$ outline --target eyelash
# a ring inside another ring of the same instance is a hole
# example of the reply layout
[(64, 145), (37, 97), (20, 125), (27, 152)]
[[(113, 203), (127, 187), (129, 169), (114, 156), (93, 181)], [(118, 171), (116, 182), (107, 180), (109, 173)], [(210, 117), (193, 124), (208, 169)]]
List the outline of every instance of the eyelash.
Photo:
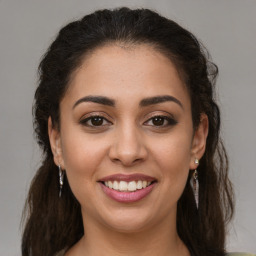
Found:
[[(156, 115), (149, 118), (146, 122), (142, 123), (147, 126), (152, 126), (158, 128), (163, 128), (176, 125), (177, 123), (178, 122), (174, 119), (170, 117), (162, 115)], [(99, 115), (92, 115), (80, 121), (80, 124), (92, 128), (100, 128), (111, 125), (113, 123), (111, 122), (103, 116)], [(147, 124), (154, 121), (163, 121), (164, 123), (165, 124), (161, 125)], [(103, 122), (98, 125), (94, 125), (92, 124), (92, 120), (97, 118), (101, 120), (97, 120), (101, 122)], [(90, 124), (87, 123), (90, 122)]]
[[(104, 126), (113, 124), (110, 121), (104, 117), (100, 115), (94, 115), (90, 116), (86, 118), (81, 120), (80, 123), (85, 126), (90, 127), (95, 127), (95, 128)], [(98, 118), (104, 123), (105, 122), (107, 122), (107, 124), (95, 125), (92, 124), (92, 120), (95, 119)], [(91, 122), (91, 124), (88, 124), (88, 122)]]
[[(173, 126), (177, 124), (177, 121), (174, 119), (170, 117), (162, 115), (156, 115), (147, 120), (144, 124), (145, 124), (151, 121), (152, 123), (155, 118), (156, 121), (156, 117), (158, 119), (162, 119), (162, 121), (166, 122), (168, 122), (163, 125), (152, 125), (153, 126), (158, 128), (162, 128), (170, 126)], [(150, 125), (148, 125), (148, 126), (152, 126)]]

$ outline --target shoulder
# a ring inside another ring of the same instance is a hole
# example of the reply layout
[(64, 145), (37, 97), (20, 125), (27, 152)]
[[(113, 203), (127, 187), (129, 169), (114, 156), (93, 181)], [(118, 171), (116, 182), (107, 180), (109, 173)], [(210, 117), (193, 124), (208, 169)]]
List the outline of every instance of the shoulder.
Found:
[(236, 252), (232, 252), (234, 253), (227, 253), (227, 256), (256, 256), (256, 254), (248, 253)]

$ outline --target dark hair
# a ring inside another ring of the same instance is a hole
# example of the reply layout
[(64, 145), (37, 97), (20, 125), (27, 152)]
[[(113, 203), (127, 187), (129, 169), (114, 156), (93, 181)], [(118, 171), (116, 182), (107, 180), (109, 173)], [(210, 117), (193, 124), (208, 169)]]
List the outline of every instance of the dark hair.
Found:
[(54, 163), (49, 141), (47, 121), (50, 115), (54, 127), (60, 129), (59, 104), (66, 91), (73, 73), (79, 66), (86, 55), (104, 45), (120, 42), (128, 45), (145, 44), (150, 45), (171, 59), (176, 66), (190, 93), (194, 130), (200, 122), (200, 115), (204, 112), (209, 118), (209, 131), (205, 153), (198, 168), (200, 188), (199, 201), (199, 209), (197, 210), (192, 190), (189, 183), (189, 177), (184, 191), (178, 202), (177, 219), (178, 234), (193, 255), (225, 255), (225, 243), (226, 225), (233, 215), (233, 196), (232, 187), (228, 177), (228, 164), (226, 152), (219, 135), (220, 127), (220, 115), (218, 106), (216, 105), (214, 91), (215, 79), (218, 73), (217, 66), (209, 61), (209, 54), (193, 35), (173, 21), (163, 17), (153, 11), (146, 9), (137, 9), (120, 8), (111, 10), (99, 10), (67, 25), (61, 29), (57, 37), (44, 56), (39, 67), (39, 84), (35, 94), (34, 109), (34, 127), (38, 143), (43, 151), (43, 161), (32, 182), (26, 204), (25, 213), (26, 223), (22, 240), (22, 256), (51, 256), (64, 248), (69, 248), (83, 236), (83, 226), (80, 205), (73, 195), (66, 179), (62, 197), (58, 198), (58, 168)]

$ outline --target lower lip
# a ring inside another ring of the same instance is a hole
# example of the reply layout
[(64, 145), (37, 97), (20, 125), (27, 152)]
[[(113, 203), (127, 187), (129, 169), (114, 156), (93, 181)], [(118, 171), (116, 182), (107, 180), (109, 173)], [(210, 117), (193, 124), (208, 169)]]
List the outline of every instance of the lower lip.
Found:
[(137, 190), (133, 192), (123, 192), (111, 189), (101, 183), (100, 184), (102, 188), (106, 195), (113, 199), (113, 200), (124, 203), (130, 203), (138, 201), (142, 199), (148, 195), (152, 190), (154, 187), (156, 183), (155, 182), (143, 189)]

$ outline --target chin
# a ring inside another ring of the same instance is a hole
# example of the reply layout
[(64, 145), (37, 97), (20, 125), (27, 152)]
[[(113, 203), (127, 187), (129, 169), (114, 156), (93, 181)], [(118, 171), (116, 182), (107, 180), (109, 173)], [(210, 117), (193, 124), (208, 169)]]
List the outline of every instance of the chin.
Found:
[(112, 230), (117, 232), (126, 234), (137, 233), (148, 229), (152, 225), (149, 221), (143, 220), (145, 221), (139, 220), (131, 220), (130, 218), (126, 220), (122, 220), (114, 221), (110, 223), (108, 222), (107, 224), (109, 229), (113, 229)]
[(104, 223), (104, 225), (108, 227), (108, 228), (121, 233), (134, 233), (149, 229), (156, 221), (153, 217), (152, 215), (152, 211), (150, 212), (149, 210), (141, 211), (137, 208), (131, 209), (127, 209), (127, 208), (114, 213), (113, 211), (106, 215), (102, 216), (102, 220)]

